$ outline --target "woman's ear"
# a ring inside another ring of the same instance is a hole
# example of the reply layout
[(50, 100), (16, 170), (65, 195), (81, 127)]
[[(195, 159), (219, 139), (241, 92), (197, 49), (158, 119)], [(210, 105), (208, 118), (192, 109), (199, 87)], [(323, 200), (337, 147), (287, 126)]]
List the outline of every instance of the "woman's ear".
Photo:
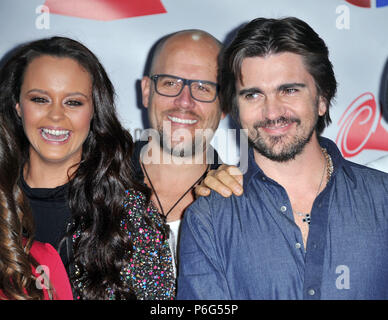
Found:
[(22, 116), (22, 111), (19, 103), (18, 102), (15, 106), (15, 108), (19, 117), (21, 118)]

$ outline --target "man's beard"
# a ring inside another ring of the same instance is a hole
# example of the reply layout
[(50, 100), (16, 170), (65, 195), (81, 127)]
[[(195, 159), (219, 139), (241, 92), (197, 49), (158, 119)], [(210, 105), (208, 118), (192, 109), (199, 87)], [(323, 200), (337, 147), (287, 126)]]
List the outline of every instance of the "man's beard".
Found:
[[(300, 135), (296, 135), (291, 142), (284, 144), (282, 149), (278, 152), (274, 151), (276, 145), (284, 143), (281, 141), (288, 137), (282, 135), (278, 136), (269, 136), (266, 140), (261, 136), (258, 129), (261, 127), (283, 124), (284, 125), (289, 125), (292, 123), (296, 123), (297, 128), (301, 123), (301, 119), (281, 117), (275, 120), (269, 120), (269, 119), (259, 122), (254, 125), (255, 138), (248, 137), (249, 144), (262, 155), (271, 160), (278, 162), (286, 162), (295, 159), (295, 156), (301, 153), (311, 138), (314, 132), (317, 119), (317, 114), (314, 124), (306, 134)], [(269, 141), (267, 146), (266, 141)]]
[(163, 130), (159, 130), (160, 140), (160, 145), (163, 151), (172, 156), (183, 158), (186, 157), (192, 157), (196, 148), (196, 146), (195, 139), (192, 139), (192, 143), (179, 142), (174, 146), (172, 146), (171, 140), (171, 136), (172, 135), (164, 134)]
[(176, 134), (176, 131), (173, 135), (180, 139), (180, 141), (176, 141), (174, 146), (172, 145), (174, 141), (173, 140), (171, 132), (164, 132), (163, 128), (158, 128), (160, 139), (160, 146), (163, 151), (168, 154), (175, 157), (182, 158), (191, 158), (195, 156), (203, 153), (206, 148), (206, 137), (200, 134), (198, 135), (194, 134), (194, 138), (189, 130), (186, 132), (182, 131), (181, 130), (182, 134)]

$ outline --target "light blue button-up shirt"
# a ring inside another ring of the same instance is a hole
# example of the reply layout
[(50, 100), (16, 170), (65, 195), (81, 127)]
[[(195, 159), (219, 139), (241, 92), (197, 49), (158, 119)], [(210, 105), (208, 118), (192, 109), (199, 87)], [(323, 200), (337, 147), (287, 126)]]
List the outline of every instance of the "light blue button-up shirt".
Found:
[(284, 188), (264, 174), (254, 161), (253, 150), (249, 150), (248, 170), (244, 176), (244, 195), (224, 198), (213, 191), (210, 197), (201, 197), (186, 210), (182, 226), (180, 248), (180, 265), (178, 283), (178, 299), (361, 299), (388, 299), (388, 174), (344, 160), (334, 142), (321, 137), (320, 144), (327, 149), (333, 160), (334, 172), (328, 184), (315, 200), (313, 205), (306, 252), (304, 248), (300, 230), (294, 221), (290, 200)]

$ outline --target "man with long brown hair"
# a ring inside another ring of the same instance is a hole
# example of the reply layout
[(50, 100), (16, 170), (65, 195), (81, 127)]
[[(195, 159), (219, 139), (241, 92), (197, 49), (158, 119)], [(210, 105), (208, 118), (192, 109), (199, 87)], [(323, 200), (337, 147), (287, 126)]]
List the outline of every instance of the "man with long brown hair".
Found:
[(248, 170), (244, 176), (244, 194), (240, 197), (233, 196), (225, 200), (215, 193), (207, 198), (201, 198), (186, 211), (182, 227), (178, 299), (387, 299), (388, 263), (387, 251), (388, 245), (388, 175), (384, 173), (347, 161), (343, 158), (334, 142), (319, 135), (330, 122), (329, 109), (336, 90), (336, 81), (325, 43), (308, 24), (296, 18), (273, 19), (257, 18), (242, 28), (222, 56), (220, 80), (222, 106), (227, 110), (231, 108), (234, 117), (248, 133), (250, 145)]

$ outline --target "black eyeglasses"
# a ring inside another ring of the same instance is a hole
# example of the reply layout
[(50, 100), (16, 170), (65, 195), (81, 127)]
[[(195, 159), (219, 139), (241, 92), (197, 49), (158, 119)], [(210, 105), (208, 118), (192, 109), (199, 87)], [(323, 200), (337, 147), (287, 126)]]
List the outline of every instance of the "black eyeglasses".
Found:
[(202, 102), (207, 102), (209, 103), (215, 101), (218, 91), (218, 85), (214, 82), (202, 80), (190, 80), (178, 77), (172, 75), (162, 74), (157, 74), (150, 77), (155, 83), (155, 88), (157, 93), (163, 96), (174, 97), (179, 96), (185, 86), (188, 85), (191, 97), (196, 100)]

